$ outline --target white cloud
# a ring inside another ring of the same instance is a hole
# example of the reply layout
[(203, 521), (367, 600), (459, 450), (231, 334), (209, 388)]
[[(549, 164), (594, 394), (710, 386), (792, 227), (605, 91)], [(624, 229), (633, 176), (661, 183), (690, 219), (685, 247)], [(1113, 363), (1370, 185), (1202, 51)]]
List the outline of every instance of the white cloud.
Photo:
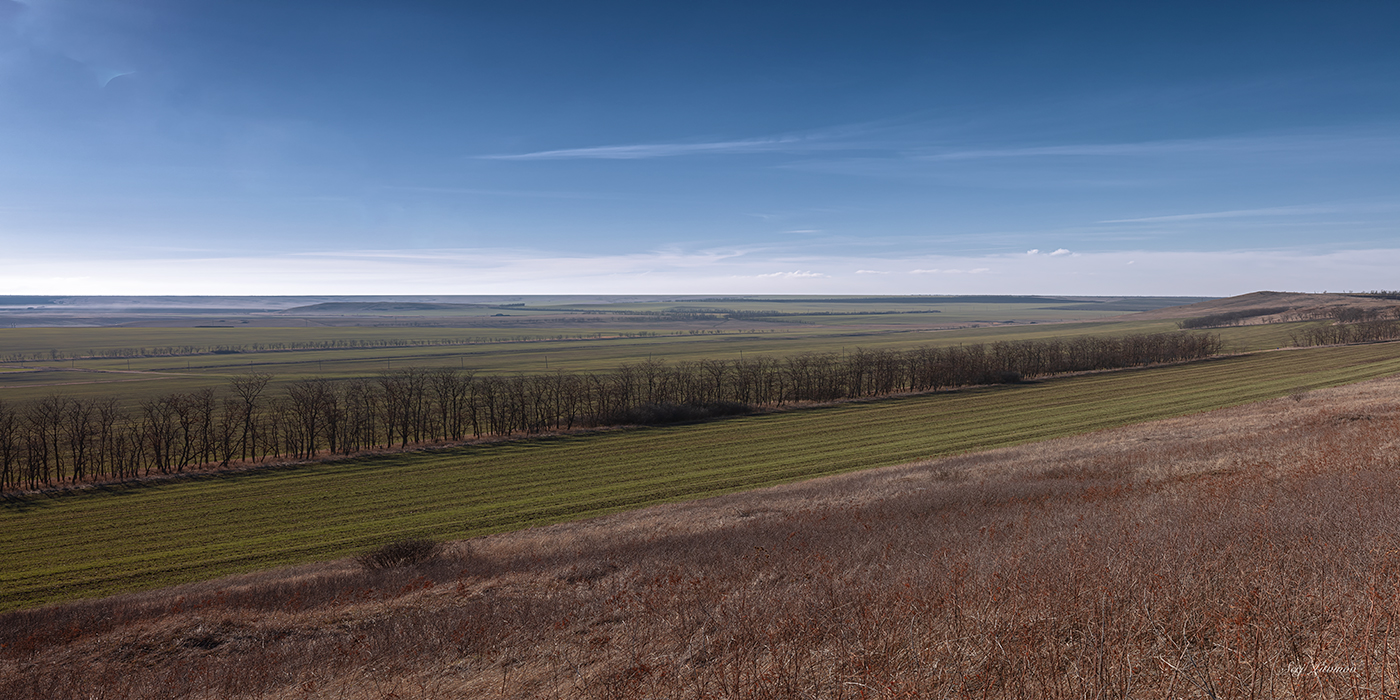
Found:
[(779, 272), (756, 275), (760, 278), (824, 278), (829, 277), (828, 275), (811, 271), (804, 271), (798, 270), (790, 272)]
[(1026, 255), (1035, 255), (1040, 253), (1039, 249), (1032, 249), (1027, 251)]
[(980, 274), (990, 272), (990, 268), (982, 267), (963, 270), (965, 269), (915, 269), (910, 271), (909, 274), (921, 275), (928, 274)]
[(892, 274), (888, 271), (870, 270), (864, 269), (856, 270), (856, 274), (879, 275), (885, 275)]
[(1059, 256), (1070, 255), (1071, 251), (1067, 249), (1063, 248), (1059, 248), (1049, 254), (1051, 256)]

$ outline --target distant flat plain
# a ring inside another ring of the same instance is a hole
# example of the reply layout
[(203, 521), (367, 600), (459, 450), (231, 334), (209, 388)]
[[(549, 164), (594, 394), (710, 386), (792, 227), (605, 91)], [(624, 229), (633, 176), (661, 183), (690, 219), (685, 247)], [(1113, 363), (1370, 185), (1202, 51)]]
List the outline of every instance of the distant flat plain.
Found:
[[(1135, 320), (1127, 314), (1202, 300), (1195, 298), (928, 297), (692, 297), (665, 298), (525, 297), (340, 298), (21, 298), (21, 302), (54, 301), (31, 309), (0, 301), (0, 400), (26, 400), (57, 392), (83, 397), (119, 395), (129, 403), (169, 393), (224, 386), (231, 377), (253, 371), (273, 374), (275, 385), (309, 377), (348, 379), (406, 367), (455, 367), (487, 374), (610, 371), (623, 364), (654, 360), (673, 362), (917, 347), (1076, 336), (1166, 332), (1177, 329), (1174, 318)], [(1288, 346), (1291, 335), (1316, 322), (1221, 328), (1229, 351), (1242, 352)], [(90, 325), (35, 326), (40, 322)]]

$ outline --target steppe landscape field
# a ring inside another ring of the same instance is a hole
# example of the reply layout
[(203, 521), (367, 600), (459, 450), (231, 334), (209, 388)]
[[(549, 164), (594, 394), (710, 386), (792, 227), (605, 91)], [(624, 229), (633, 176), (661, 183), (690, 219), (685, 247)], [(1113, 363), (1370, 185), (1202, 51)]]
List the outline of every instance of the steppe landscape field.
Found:
[(0, 0), (0, 700), (1400, 700), (1400, 2), (910, 2), (906, 0), (728, 2)]
[(1400, 303), (1392, 293), (1306, 295), (1265, 292), (1229, 298), (831, 297), (220, 300), (36, 298), (0, 300), (0, 445), (5, 494), (0, 502), (0, 684), (14, 698), (532, 697), (839, 698), (909, 697), (1386, 698), (1400, 693), (1398, 469), (1400, 465)]

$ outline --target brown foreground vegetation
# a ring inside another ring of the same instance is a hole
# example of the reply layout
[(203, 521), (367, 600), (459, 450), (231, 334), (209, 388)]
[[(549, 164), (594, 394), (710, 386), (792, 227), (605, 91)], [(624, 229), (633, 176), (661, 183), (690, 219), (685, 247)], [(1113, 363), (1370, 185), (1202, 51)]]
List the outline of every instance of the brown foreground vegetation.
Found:
[(440, 554), (400, 566), (364, 567), (348, 560), (0, 616), (0, 686), (10, 698), (453, 698), (474, 697), (607, 698), (1178, 698), (1388, 698), (1400, 690), (1400, 377), (1155, 423), (453, 543)]

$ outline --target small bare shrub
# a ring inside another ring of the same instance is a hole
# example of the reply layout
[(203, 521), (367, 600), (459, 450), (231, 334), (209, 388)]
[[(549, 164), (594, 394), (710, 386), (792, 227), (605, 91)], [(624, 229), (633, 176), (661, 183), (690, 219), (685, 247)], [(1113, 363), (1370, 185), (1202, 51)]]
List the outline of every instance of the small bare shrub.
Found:
[(428, 563), (440, 557), (443, 548), (441, 543), (421, 538), (412, 538), (390, 543), (356, 557), (356, 561), (363, 567), (371, 570), (410, 566)]

